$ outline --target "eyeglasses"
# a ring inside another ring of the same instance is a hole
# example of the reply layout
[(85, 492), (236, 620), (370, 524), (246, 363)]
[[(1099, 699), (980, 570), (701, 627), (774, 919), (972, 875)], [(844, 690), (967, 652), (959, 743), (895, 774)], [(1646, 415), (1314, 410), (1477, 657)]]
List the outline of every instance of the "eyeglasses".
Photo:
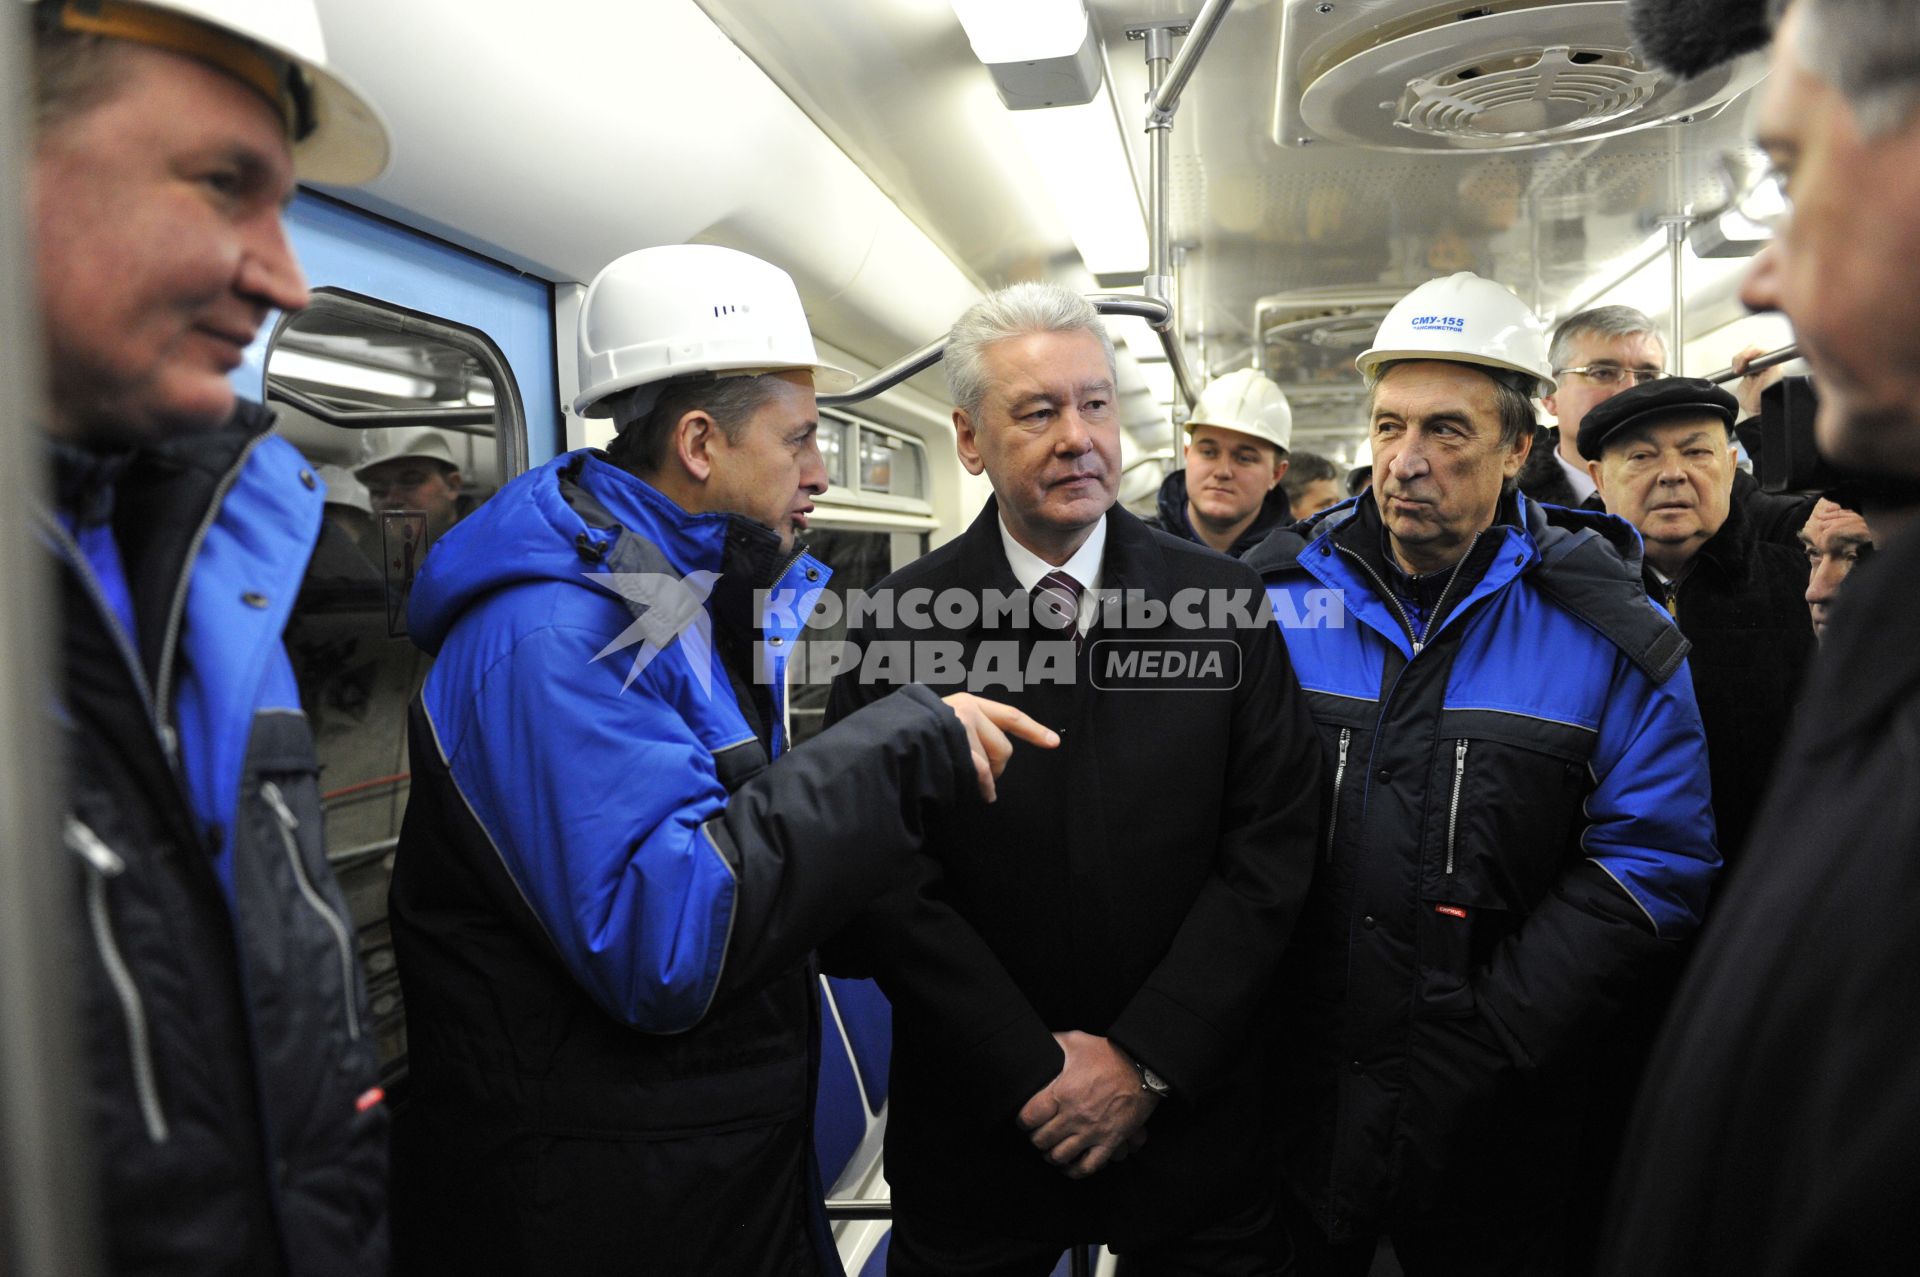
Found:
[(1589, 366), (1562, 368), (1553, 371), (1556, 377), (1568, 373), (1579, 374), (1597, 385), (1609, 387), (1617, 386), (1629, 379), (1636, 385), (1665, 378), (1667, 374), (1663, 370), (1647, 368), (1631, 368), (1610, 364), (1594, 364)]

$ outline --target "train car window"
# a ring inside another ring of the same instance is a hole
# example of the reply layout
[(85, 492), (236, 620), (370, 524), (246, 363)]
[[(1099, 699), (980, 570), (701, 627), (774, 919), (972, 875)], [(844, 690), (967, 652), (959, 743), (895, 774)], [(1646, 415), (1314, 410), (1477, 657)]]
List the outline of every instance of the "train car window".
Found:
[(860, 430), (860, 487), (863, 492), (919, 499), (925, 496), (925, 470), (921, 447), (917, 442), (864, 426)]
[(927, 491), (925, 447), (917, 440), (850, 414), (828, 409), (820, 415), (820, 443), (832, 486), (817, 502), (809, 544), (811, 551), (833, 569), (827, 600), (807, 633), (807, 659), (795, 663), (789, 670), (788, 721), (791, 739), (797, 746), (820, 731), (834, 672), (832, 653), (840, 648), (849, 633), (846, 601), (852, 593), (870, 590), (888, 574), (926, 553), (929, 533), (938, 527)]
[(311, 308), (283, 319), (270, 342), (266, 365), (267, 399), (276, 414), (275, 430), (301, 450), (328, 488), (323, 528), (287, 633), (287, 646), (315, 740), (329, 857), (350, 904), (359, 936), (385, 1083), (391, 1086), (405, 1077), (405, 1024), (386, 913), (387, 881), (410, 786), (405, 715), (432, 662), (406, 638), (405, 606), (414, 573), (442, 536), (527, 464), (520, 393), (500, 349), (481, 332), (345, 293), (317, 290)]
[(827, 472), (831, 489), (843, 489), (849, 485), (846, 470), (847, 438), (856, 429), (851, 423), (823, 414), (820, 421), (818, 436), (818, 444)]

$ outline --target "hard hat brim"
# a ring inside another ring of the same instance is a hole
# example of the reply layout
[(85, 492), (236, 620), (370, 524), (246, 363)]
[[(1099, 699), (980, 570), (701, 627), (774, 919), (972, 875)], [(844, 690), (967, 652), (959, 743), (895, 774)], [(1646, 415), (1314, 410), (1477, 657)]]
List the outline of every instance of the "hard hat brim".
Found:
[(1238, 434), (1265, 443), (1278, 449), (1284, 453), (1290, 452), (1290, 441), (1284, 441), (1270, 433), (1251, 428), (1244, 422), (1239, 423), (1215, 421), (1201, 418), (1191, 418), (1185, 424), (1185, 432), (1190, 436), (1197, 427), (1205, 426)]
[(653, 369), (628, 379), (623, 378), (594, 388), (592, 392), (575, 397), (573, 409), (577, 416), (590, 419), (611, 417), (611, 399), (623, 391), (651, 383), (700, 373), (761, 375), (789, 371), (805, 371), (813, 374), (815, 395), (840, 393), (852, 388), (859, 381), (855, 374), (836, 365), (823, 363), (768, 366), (764, 363), (749, 361), (733, 361), (712, 364), (697, 369), (677, 368)]
[(1356, 358), (1355, 365), (1365, 377), (1371, 378), (1376, 368), (1385, 363), (1401, 361), (1442, 362), (1462, 363), (1517, 373), (1533, 381), (1533, 397), (1543, 398), (1556, 392), (1556, 382), (1539, 371), (1513, 362), (1449, 350), (1408, 348), (1404, 349), (1369, 349)]
[(347, 80), (330, 71), (304, 62), (300, 64), (314, 86), (316, 125), (313, 133), (293, 146), (295, 174), (302, 181), (335, 186), (357, 186), (377, 179), (390, 167), (393, 156), (392, 131), (374, 103)]

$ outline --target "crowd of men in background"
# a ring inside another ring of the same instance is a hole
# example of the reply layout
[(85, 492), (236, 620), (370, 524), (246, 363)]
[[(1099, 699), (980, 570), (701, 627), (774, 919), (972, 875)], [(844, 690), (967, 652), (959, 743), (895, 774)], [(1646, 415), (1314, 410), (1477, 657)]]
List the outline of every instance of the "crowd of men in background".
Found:
[[(362, 467), (369, 508), (424, 512), (435, 540), (410, 603), (414, 639), (438, 658), (411, 711), (415, 791), (396, 871), (393, 921), (413, 1025), (414, 1097), (401, 1131), (395, 1238), (412, 1268), (837, 1272), (809, 1149), (816, 954), (887, 989), (899, 1021), (888, 1169), (898, 1197), (894, 1273), (1048, 1273), (1066, 1245), (1110, 1241), (1130, 1273), (1365, 1273), (1387, 1237), (1409, 1273), (1898, 1272), (1920, 1248), (1920, 1216), (1905, 1208), (1920, 1120), (1908, 982), (1920, 937), (1904, 920), (1920, 827), (1920, 622), (1897, 483), (1920, 478), (1913, 386), (1920, 311), (1920, 12), (1897, 0), (1780, 3), (1760, 132), (1796, 206), (1745, 288), (1750, 305), (1785, 310), (1820, 383), (1822, 452), (1872, 481), (1783, 504), (1741, 477), (1735, 395), (1664, 372), (1665, 349), (1642, 315), (1575, 315), (1553, 336), (1501, 285), (1464, 273), (1426, 284), (1387, 317), (1367, 354), (1369, 462), (1347, 501), (1331, 464), (1294, 453), (1284, 395), (1250, 372), (1208, 386), (1153, 528), (1120, 507), (1113, 345), (1083, 298), (1044, 284), (1001, 289), (956, 321), (947, 367), (960, 460), (995, 492), (973, 527), (887, 584), (1010, 592), (1034, 620), (1018, 641), (1075, 674), (992, 699), (843, 678), (826, 733), (789, 752), (778, 672), (798, 623), (766, 611), (756, 588), (817, 596), (829, 571), (797, 544), (825, 482), (814, 393), (847, 377), (818, 359), (791, 280), (770, 264), (704, 245), (644, 251), (610, 265), (582, 305), (583, 410), (613, 418), (616, 444), (556, 457), (467, 515), (454, 457), (417, 440)], [(329, 71), (317, 27), (177, 0), (95, 5), (35, 5), (36, 129), (30, 187), (48, 375), (46, 544), (63, 614), (55, 724), (70, 766), (63, 826), (80, 936), (86, 1101), (107, 1260), (116, 1271), (375, 1273), (388, 1267), (387, 1116), (283, 631), (327, 512), (314, 470), (226, 380), (267, 314), (307, 300), (280, 218), (296, 180), (368, 181), (388, 152), (378, 117)], [(1235, 676), (1175, 689), (1101, 690), (1099, 596), (1121, 586), (1162, 601), (1189, 586), (1270, 600), (1278, 622), (1184, 633), (1126, 622), (1129, 641), (1230, 647)], [(665, 294), (719, 286), (752, 293), (756, 357), (677, 324)], [(597, 658), (629, 629), (654, 649), (628, 672)], [(621, 352), (666, 344), (674, 359), (637, 373)], [(666, 581), (700, 592), (631, 595), (619, 581)]]

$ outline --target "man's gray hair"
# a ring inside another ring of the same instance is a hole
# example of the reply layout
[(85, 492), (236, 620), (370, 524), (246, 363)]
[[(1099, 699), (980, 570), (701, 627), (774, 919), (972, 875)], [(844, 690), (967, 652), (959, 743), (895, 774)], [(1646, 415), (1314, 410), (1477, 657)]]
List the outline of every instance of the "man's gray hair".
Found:
[(1896, 131), (1909, 122), (1920, 105), (1920, 7), (1911, 0), (1772, 0), (1772, 14), (1776, 25), (1790, 7), (1801, 14), (1797, 29), (1797, 54), (1808, 70), (1834, 87), (1848, 102), (1864, 135), (1873, 139)]
[(965, 310), (950, 330), (944, 360), (947, 382), (954, 405), (976, 417), (990, 385), (983, 357), (987, 346), (1031, 333), (1090, 331), (1099, 338), (1111, 374), (1115, 376), (1116, 358), (1112, 340), (1096, 308), (1081, 295), (1059, 285), (1037, 282), (1018, 283), (995, 291)]
[(1570, 316), (1559, 324), (1552, 337), (1549, 354), (1550, 366), (1556, 370), (1571, 366), (1574, 344), (1581, 336), (1592, 335), (1608, 339), (1616, 339), (1645, 335), (1652, 337), (1659, 345), (1664, 359), (1667, 353), (1665, 339), (1650, 317), (1635, 308), (1621, 305), (1610, 305), (1587, 309)]

